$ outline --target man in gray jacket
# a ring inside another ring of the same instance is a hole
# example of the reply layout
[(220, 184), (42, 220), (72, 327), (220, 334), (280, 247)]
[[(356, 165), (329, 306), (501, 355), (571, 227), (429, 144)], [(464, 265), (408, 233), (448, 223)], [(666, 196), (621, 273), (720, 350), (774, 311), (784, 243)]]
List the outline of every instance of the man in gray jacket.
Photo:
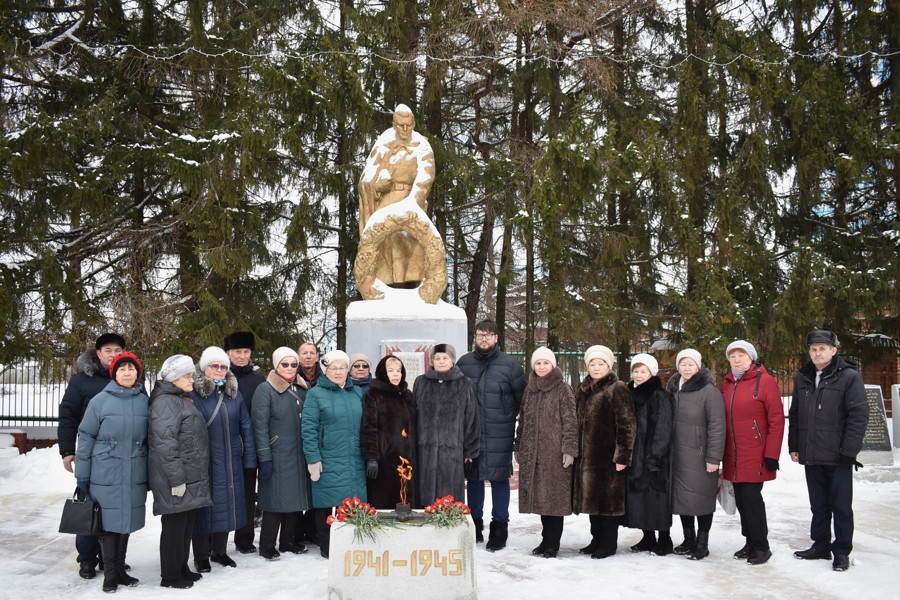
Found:
[[(789, 413), (789, 450), (792, 461), (804, 464), (812, 517), (810, 532), (814, 544), (809, 549), (795, 552), (795, 557), (806, 560), (833, 559), (833, 571), (846, 571), (849, 567), (849, 555), (852, 549), (853, 525), (852, 498), (852, 467), (862, 467), (855, 459), (861, 448), (868, 421), (869, 409), (863, 381), (853, 366), (837, 355), (839, 343), (835, 333), (818, 329), (807, 335), (810, 361), (800, 369), (795, 379), (794, 391)], [(831, 536), (832, 519), (834, 524), (834, 542)]]
[(513, 473), (512, 454), (517, 418), (523, 393), (527, 383), (523, 368), (515, 358), (501, 351), (498, 346), (499, 328), (493, 321), (485, 320), (476, 324), (475, 349), (458, 360), (457, 366), (474, 383), (480, 411), (481, 433), (481, 454), (467, 471), (467, 500), (476, 529), (476, 541), (483, 541), (483, 509), (485, 493), (485, 480), (490, 480), (492, 499), (492, 518), (487, 549), (492, 552), (505, 547), (508, 535), (510, 488), (509, 479)]

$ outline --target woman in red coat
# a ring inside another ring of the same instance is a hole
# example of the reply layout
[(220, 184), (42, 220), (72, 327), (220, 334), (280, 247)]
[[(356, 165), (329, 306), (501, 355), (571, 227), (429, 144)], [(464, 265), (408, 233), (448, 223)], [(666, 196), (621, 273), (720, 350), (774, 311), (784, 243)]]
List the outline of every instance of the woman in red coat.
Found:
[(757, 352), (751, 343), (742, 340), (730, 343), (725, 352), (731, 368), (720, 386), (726, 414), (726, 441), (722, 467), (724, 479), (733, 482), (736, 503), (740, 516), (742, 533), (746, 539), (745, 546), (734, 554), (735, 559), (744, 560), (753, 565), (766, 563), (771, 556), (768, 541), (768, 528), (764, 501), (761, 494), (763, 482), (775, 480), (784, 432), (784, 411), (777, 382), (757, 361)]

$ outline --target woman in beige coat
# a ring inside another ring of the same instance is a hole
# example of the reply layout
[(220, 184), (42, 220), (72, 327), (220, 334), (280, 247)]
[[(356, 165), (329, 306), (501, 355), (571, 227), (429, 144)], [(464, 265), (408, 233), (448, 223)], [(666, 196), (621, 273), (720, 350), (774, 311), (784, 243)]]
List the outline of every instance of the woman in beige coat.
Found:
[(541, 542), (531, 553), (548, 558), (556, 558), (563, 529), (563, 517), (572, 513), (571, 499), (572, 465), (578, 452), (577, 424), (573, 391), (564, 380), (553, 353), (549, 348), (541, 347), (532, 354), (528, 387), (524, 391), (515, 444), (519, 466), (519, 513), (540, 513), (543, 529)]

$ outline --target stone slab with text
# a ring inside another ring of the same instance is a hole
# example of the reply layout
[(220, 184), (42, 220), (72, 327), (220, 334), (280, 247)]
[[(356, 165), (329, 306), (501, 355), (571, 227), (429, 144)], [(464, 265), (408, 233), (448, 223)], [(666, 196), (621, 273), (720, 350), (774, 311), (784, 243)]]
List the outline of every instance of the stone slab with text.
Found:
[(475, 567), (475, 537), (473, 523), (469, 517), (464, 525), (448, 528), (440, 528), (425, 524), (402, 524), (397, 527), (377, 531), (373, 540), (366, 538), (354, 540), (355, 527), (351, 525), (332, 525), (328, 579), (328, 600), (370, 600), (408, 598), (412, 600), (473, 600), (477, 598)]
[(863, 465), (875, 465), (888, 466), (893, 464), (890, 435), (887, 422), (881, 387), (877, 385), (865, 385), (869, 408), (869, 420), (863, 441), (862, 450), (857, 458)]

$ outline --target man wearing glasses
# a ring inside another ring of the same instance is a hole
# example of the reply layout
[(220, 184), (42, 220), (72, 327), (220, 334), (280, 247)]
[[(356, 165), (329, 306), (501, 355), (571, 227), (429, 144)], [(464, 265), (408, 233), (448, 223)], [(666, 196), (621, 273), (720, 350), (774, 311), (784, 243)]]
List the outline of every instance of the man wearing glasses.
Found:
[(456, 365), (475, 385), (481, 420), (481, 454), (467, 472), (467, 499), (476, 529), (476, 541), (483, 542), (483, 509), (485, 494), (485, 479), (490, 481), (492, 504), (490, 531), (486, 549), (493, 552), (505, 547), (508, 534), (510, 491), (509, 479), (513, 472), (512, 455), (517, 415), (519, 411), (522, 395), (527, 383), (523, 368), (516, 359), (501, 351), (498, 346), (499, 328), (493, 321), (485, 320), (476, 324), (475, 350), (461, 357)]

